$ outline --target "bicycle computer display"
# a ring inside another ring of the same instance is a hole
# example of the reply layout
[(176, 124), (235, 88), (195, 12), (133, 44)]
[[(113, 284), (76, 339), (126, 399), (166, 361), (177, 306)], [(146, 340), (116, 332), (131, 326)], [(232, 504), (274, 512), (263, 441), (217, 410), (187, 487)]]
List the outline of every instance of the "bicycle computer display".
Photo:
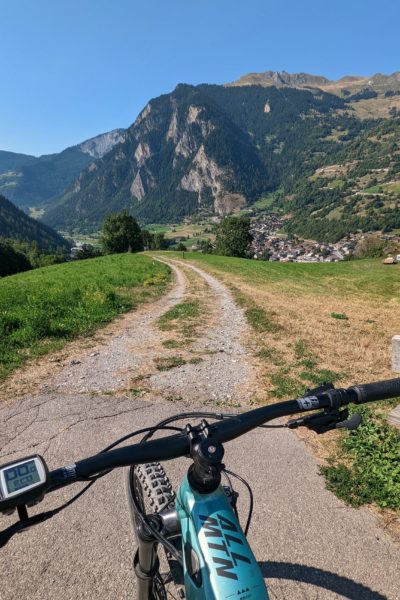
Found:
[(0, 466), (0, 511), (7, 511), (21, 504), (32, 504), (40, 500), (48, 487), (48, 470), (43, 458), (38, 455), (34, 455), (2, 466)]
[(4, 469), (4, 478), (8, 494), (25, 489), (41, 481), (41, 480), (35, 460), (30, 460), (30, 461)]

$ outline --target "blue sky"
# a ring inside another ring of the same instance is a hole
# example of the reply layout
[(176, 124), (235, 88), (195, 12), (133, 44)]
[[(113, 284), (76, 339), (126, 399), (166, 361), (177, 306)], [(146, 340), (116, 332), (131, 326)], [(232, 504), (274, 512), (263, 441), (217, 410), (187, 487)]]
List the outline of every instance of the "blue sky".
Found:
[(55, 152), (105, 131), (130, 125), (149, 99), (172, 90), (179, 83), (222, 83), (231, 81), (250, 71), (285, 70), (292, 72), (303, 71), (335, 78), (348, 74), (370, 75), (376, 72), (390, 73), (400, 69), (399, 40), (400, 1), (394, 0), (169, 0), (0, 0), (0, 149), (35, 154)]

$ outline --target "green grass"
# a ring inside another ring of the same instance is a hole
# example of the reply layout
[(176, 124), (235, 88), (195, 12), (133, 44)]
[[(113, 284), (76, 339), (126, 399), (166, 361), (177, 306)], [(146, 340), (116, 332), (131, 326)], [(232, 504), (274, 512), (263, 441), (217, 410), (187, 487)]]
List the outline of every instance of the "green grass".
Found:
[(0, 279), (0, 380), (28, 358), (38, 356), (63, 346), (65, 342), (81, 335), (90, 333), (97, 327), (111, 320), (120, 313), (126, 312), (137, 304), (161, 292), (170, 278), (168, 267), (143, 255), (124, 254), (46, 267)]
[(298, 378), (292, 376), (290, 367), (286, 367), (273, 374), (271, 377), (271, 382), (274, 386), (274, 397), (278, 399), (296, 398), (304, 394), (306, 387), (303, 382), (299, 382)]
[(164, 341), (163, 340), (162, 344), (165, 348), (172, 349), (180, 347), (182, 344), (178, 341), (173, 339), (169, 339)]
[(257, 305), (255, 303), (250, 297), (244, 294), (239, 289), (232, 285), (230, 287), (237, 302), (244, 310), (246, 319), (250, 326), (258, 333), (268, 332), (271, 333), (275, 333), (281, 330), (282, 326), (277, 323), (275, 318), (276, 314), (273, 312), (268, 312)]
[(144, 227), (144, 229), (149, 231), (152, 233), (165, 233), (171, 230), (171, 226), (153, 224), (149, 224)]
[(387, 183), (385, 184), (372, 186), (364, 190), (364, 192), (374, 194), (381, 193), (385, 192), (400, 193), (400, 182), (395, 182), (397, 183)]
[(129, 392), (132, 396), (137, 398), (142, 396), (144, 392), (143, 389), (139, 388), (133, 388), (129, 390)]
[(332, 312), (331, 315), (332, 318), (339, 320), (347, 320), (350, 318), (344, 313), (340, 313)]
[(269, 349), (266, 351), (260, 351), (257, 356), (268, 359), (273, 365), (282, 367), (278, 371), (271, 376), (271, 382), (274, 386), (273, 395), (278, 399), (302, 395), (306, 390), (329, 382), (333, 383), (342, 377), (342, 374), (326, 369), (318, 368), (318, 358), (304, 339), (298, 339), (295, 343), (293, 348), (295, 357), (295, 361), (284, 361), (282, 356), (278, 354), (278, 361), (275, 349)]
[(261, 359), (269, 362), (276, 366), (280, 366), (284, 364), (282, 356), (276, 348), (270, 348), (264, 347), (256, 353), (256, 356)]
[(342, 179), (333, 179), (328, 182), (327, 187), (329, 187), (331, 189), (339, 189), (343, 187), (345, 183), (346, 182)]
[(156, 367), (159, 371), (166, 371), (176, 367), (179, 367), (185, 365), (187, 361), (183, 357), (179, 355), (167, 357), (159, 357), (154, 360)]
[[(186, 258), (200, 265), (209, 266), (218, 271), (240, 277), (243, 281), (253, 286), (261, 286), (278, 285), (289, 292), (303, 295), (336, 296), (366, 298), (387, 301), (400, 297), (400, 280), (397, 269), (389, 269), (378, 259), (346, 261), (335, 263), (278, 263), (195, 253), (187, 253)], [(168, 253), (172, 258), (175, 254), (179, 258), (179, 253)]]
[(265, 210), (269, 208), (270, 208), (274, 201), (274, 197), (271, 195), (267, 196), (269, 197), (262, 198), (256, 201), (253, 206), (257, 209), (260, 210)]
[(158, 319), (158, 325), (161, 330), (169, 330), (174, 329), (175, 325), (174, 321), (185, 321), (189, 319), (194, 319), (198, 317), (200, 313), (200, 303), (196, 300), (188, 300), (181, 303), (175, 305), (165, 313)]
[(372, 194), (382, 193), (382, 187), (379, 185), (375, 185), (365, 189), (364, 192)]
[(400, 184), (398, 181), (397, 183), (387, 184), (387, 186), (385, 186), (388, 191), (391, 192), (395, 193), (400, 194)]
[(363, 418), (363, 422), (360, 427), (341, 439), (341, 446), (346, 460), (332, 461), (330, 465), (326, 466), (321, 469), (327, 481), (327, 487), (334, 492), (348, 504), (355, 506), (365, 504), (376, 503), (380, 508), (400, 509), (400, 431), (388, 424), (382, 415), (376, 414), (368, 407), (357, 407), (356, 412), (361, 413)]

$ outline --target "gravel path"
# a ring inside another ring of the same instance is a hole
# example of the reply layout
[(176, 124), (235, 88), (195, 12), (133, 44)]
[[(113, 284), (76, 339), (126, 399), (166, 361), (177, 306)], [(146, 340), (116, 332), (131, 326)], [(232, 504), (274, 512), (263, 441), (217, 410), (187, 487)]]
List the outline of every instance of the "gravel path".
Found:
[[(247, 332), (243, 316), (222, 283), (192, 266), (173, 263), (176, 280), (173, 290), (163, 298), (123, 317), (104, 330), (103, 343), (74, 353), (73, 360), (67, 360), (56, 375), (31, 394), (0, 409), (0, 452), (2, 461), (36, 452), (43, 454), (51, 469), (94, 453), (118, 437), (170, 415), (202, 404), (245, 403), (250, 397), (255, 374), (240, 338)], [(226, 464), (250, 480), (255, 496), (255, 511), (249, 540), (269, 581), (271, 598), (309, 599), (400, 600), (399, 581), (400, 551), (366, 511), (348, 508), (325, 488), (315, 461), (303, 443), (291, 432), (280, 430), (257, 430), (226, 446)], [(134, 545), (129, 523), (121, 471), (116, 471), (99, 481), (75, 505), (44, 524), (16, 537), (1, 552), (1, 600), (28, 600), (119, 599), (133, 599), (135, 583), (130, 568)], [(169, 352), (161, 345), (167, 334), (158, 329), (156, 319), (186, 296), (189, 285), (185, 272), (188, 268), (206, 281), (211, 309), (204, 319), (199, 335), (187, 352), (203, 353), (203, 362), (158, 373), (154, 366), (154, 358)], [(61, 490), (48, 496), (40, 506), (40, 510), (55, 506), (70, 497), (72, 490)], [(174, 482), (187, 470), (187, 459), (167, 464)], [(15, 517), (0, 517), (0, 530), (12, 523)], [(138, 384), (146, 383), (142, 398), (133, 397)], [(246, 507), (245, 493), (240, 490), (243, 511)], [(182, 396), (186, 401), (170, 402), (172, 397)]]
[(178, 369), (155, 374), (149, 378), (148, 384), (153, 388), (161, 390), (168, 394), (193, 402), (201, 402), (205, 404), (219, 404), (223, 403), (244, 404), (251, 399), (251, 388), (248, 384), (252, 382), (254, 373), (251, 364), (251, 358), (247, 356), (241, 340), (247, 327), (242, 310), (236, 305), (224, 286), (216, 278), (193, 266), (184, 264), (179, 261), (168, 261), (173, 267), (181, 269), (190, 269), (207, 283), (212, 299), (213, 308), (216, 315), (202, 315), (208, 325), (192, 345), (192, 352), (202, 355), (202, 361), (197, 364), (187, 364)]

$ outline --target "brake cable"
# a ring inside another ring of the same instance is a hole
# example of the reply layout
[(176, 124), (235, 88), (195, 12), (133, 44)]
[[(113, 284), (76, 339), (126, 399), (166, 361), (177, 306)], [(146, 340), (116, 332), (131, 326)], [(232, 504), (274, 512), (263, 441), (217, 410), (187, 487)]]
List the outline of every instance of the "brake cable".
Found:
[[(33, 516), (23, 520), (20, 520), (4, 530), (0, 534), (0, 547), (3, 547), (15, 533), (19, 533), (35, 525), (45, 521), (56, 515), (66, 508), (70, 506), (88, 491), (91, 486), (100, 478), (110, 473), (113, 469), (109, 469), (92, 477), (88, 477), (81, 480), (89, 483), (75, 495), (63, 504), (56, 508)], [(133, 437), (142, 433), (146, 433), (140, 443), (147, 441), (151, 437), (159, 430), (169, 430), (181, 432), (181, 428), (166, 426), (171, 422), (188, 418), (214, 418), (217, 420), (222, 420), (239, 416), (242, 413), (223, 413), (201, 412), (195, 412), (191, 413), (181, 413), (170, 417), (162, 421), (155, 426), (144, 428), (128, 434), (120, 438), (99, 452), (98, 455), (107, 452), (116, 446)], [(146, 522), (147, 527), (151, 529), (155, 536), (160, 542), (164, 544), (164, 540), (170, 545), (168, 540), (156, 531), (151, 525)], [(281, 425), (260, 425), (259, 428), (278, 428), (287, 427), (286, 423)], [(252, 493), (247, 482), (234, 473), (230, 474), (243, 482), (248, 488), (251, 495), (251, 508), (252, 506)], [(250, 524), (251, 514), (250, 512), (246, 526), (246, 532)], [(140, 513), (144, 520), (143, 513)]]

